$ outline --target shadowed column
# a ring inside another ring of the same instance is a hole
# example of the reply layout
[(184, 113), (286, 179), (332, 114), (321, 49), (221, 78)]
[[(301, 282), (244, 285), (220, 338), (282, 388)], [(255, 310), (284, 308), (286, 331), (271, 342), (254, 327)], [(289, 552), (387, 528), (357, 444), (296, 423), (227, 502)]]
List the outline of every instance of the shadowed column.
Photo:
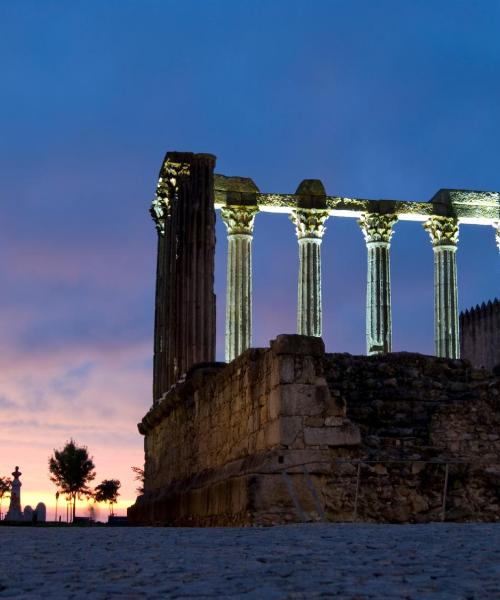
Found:
[(297, 333), (302, 335), (322, 337), (322, 301), (321, 278), (321, 243), (325, 229), (324, 224), (329, 215), (328, 210), (310, 209), (303, 209), (292, 210), (290, 217), (295, 225), (299, 248), (298, 308), (297, 313)]
[(211, 362), (215, 360), (215, 296), (213, 291), (215, 243), (214, 179), (215, 156), (207, 154), (168, 152), (162, 166), (155, 198), (152, 204), (151, 213), (156, 224), (158, 238), (154, 354), (153, 398), (155, 403), (194, 363)]
[(362, 230), (367, 245), (367, 282), (366, 305), (366, 342), (368, 355), (391, 352), (392, 348), (391, 283), (390, 278), (390, 243), (393, 233), (393, 226), (397, 220), (397, 216), (392, 214), (387, 215), (367, 213), (362, 215), (358, 222)]
[(228, 239), (226, 310), (225, 351), (225, 361), (230, 362), (251, 346), (252, 324), (252, 241), (254, 220), (259, 208), (255, 206), (227, 206), (221, 209), (222, 219), (227, 227)]
[(458, 304), (456, 255), (459, 233), (458, 222), (455, 218), (432, 216), (424, 225), (430, 236), (434, 253), (435, 342), (435, 349), (437, 357), (459, 358), (460, 353)]

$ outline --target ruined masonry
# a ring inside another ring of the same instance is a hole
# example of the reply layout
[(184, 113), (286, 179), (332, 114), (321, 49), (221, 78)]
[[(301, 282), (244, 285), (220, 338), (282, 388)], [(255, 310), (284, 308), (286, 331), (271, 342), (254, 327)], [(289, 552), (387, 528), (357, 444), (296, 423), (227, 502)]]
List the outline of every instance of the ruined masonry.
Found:
[(463, 357), (469, 359), (474, 366), (480, 368), (485, 368), (491, 370), (498, 365), (500, 371), (500, 301), (496, 298), (493, 302), (489, 301), (464, 312), (460, 315), (461, 345), (461, 353)]
[[(477, 224), (493, 227), (500, 251), (500, 193), (441, 189), (429, 202), (378, 201), (328, 196), (320, 180), (303, 180), (295, 194), (262, 194), (251, 179), (214, 175), (214, 155), (168, 152), (163, 163), (151, 211), (158, 235), (153, 392), (153, 405), (138, 426), (145, 439), (145, 491), (127, 513), (134, 523), (193, 525), (240, 525), (311, 521), (351, 521), (422, 522), (440, 520), (499, 520), (500, 512), (500, 377), (460, 359), (459, 324), (465, 329), (462, 350), (468, 357), (477, 352), (480, 316), (458, 315), (456, 255), (460, 225)], [(366, 339), (368, 356), (326, 353), (322, 342), (321, 245), (329, 218), (357, 218), (367, 249)], [(298, 239), (297, 334), (278, 336), (267, 349), (252, 348), (252, 240), (259, 212), (289, 213)], [(396, 221), (419, 220), (429, 234), (434, 256), (435, 290), (435, 358), (411, 353), (391, 353), (390, 245)], [(228, 234), (225, 363), (215, 363), (215, 298), (213, 290), (215, 239), (215, 209), (220, 209)], [(487, 308), (488, 332), (493, 326), (493, 309)], [(487, 349), (488, 361), (498, 354), (498, 348)]]

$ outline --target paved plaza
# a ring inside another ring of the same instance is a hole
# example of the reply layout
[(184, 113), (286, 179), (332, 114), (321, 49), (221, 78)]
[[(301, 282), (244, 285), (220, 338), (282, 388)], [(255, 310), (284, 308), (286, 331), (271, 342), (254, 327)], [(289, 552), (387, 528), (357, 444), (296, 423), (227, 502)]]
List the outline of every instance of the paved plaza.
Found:
[(118, 599), (122, 600), (180, 598), (303, 599), (324, 597), (357, 600), (372, 598), (479, 600), (500, 599), (500, 524), (371, 525), (359, 524), (319, 524), (266, 528), (187, 529), (157, 528), (60, 528), (0, 527), (0, 598), (34, 599)]

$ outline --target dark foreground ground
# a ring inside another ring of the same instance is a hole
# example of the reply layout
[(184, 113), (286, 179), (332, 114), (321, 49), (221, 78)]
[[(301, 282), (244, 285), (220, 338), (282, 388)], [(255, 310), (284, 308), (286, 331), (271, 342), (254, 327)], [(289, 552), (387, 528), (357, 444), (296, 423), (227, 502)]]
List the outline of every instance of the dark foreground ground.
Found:
[(378, 525), (353, 524), (301, 525), (260, 529), (80, 528), (36, 528), (4, 527), (0, 529), (0, 598), (37, 599), (91, 599), (194, 598), (289, 599), (329, 598), (362, 599), (368, 598), (429, 599), (500, 599), (500, 525), (488, 524)]

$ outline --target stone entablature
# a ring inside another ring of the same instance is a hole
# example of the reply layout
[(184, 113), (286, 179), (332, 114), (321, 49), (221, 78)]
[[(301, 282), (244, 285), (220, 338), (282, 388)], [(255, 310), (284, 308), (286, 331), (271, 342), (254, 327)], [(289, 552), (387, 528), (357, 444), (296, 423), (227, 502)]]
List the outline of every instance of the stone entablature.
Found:
[[(462, 190), (442, 189), (429, 201), (374, 200), (324, 195), (324, 208), (328, 210), (330, 215), (358, 218), (364, 213), (396, 214), (400, 220), (426, 221), (430, 216), (440, 216), (456, 218), (462, 223), (492, 225), (498, 220), (500, 212), (500, 192), (489, 192)], [(226, 204), (238, 203), (242, 197), (248, 202), (256, 204), (260, 211), (289, 213), (303, 205), (304, 194), (261, 193), (251, 179), (238, 177), (229, 177), (216, 174), (214, 187), (215, 207), (220, 208)], [(249, 190), (248, 184), (242, 189), (241, 181), (251, 183), (253, 191)]]

